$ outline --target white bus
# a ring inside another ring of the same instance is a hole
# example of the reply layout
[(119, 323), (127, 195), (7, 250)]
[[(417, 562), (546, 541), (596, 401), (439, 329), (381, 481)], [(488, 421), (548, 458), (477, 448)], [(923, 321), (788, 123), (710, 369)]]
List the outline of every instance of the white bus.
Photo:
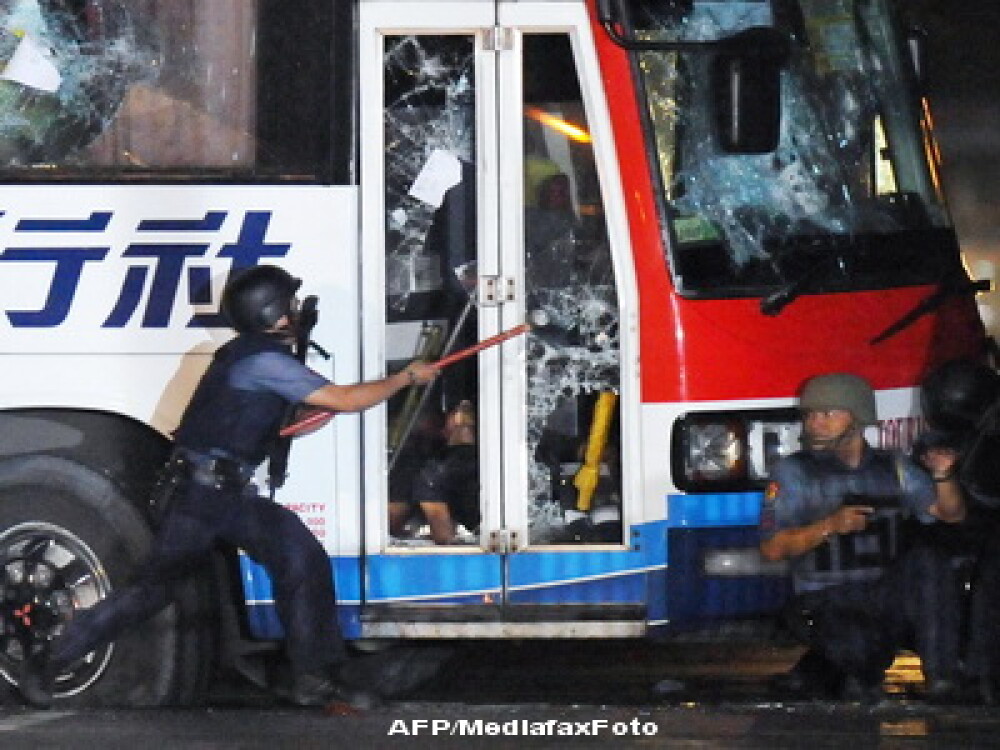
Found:
[[(311, 366), (341, 384), (378, 377), (419, 356), (433, 358), (530, 320), (534, 329), (449, 369), (438, 384), (295, 440), (288, 480), (275, 497), (298, 512), (329, 551), (343, 631), (351, 639), (659, 636), (740, 622), (779, 607), (789, 582), (756, 556), (760, 496), (772, 461), (796, 448), (795, 392), (806, 376), (850, 369), (874, 383), (883, 420), (872, 440), (905, 446), (921, 427), (914, 388), (925, 371), (950, 357), (983, 355), (986, 340), (940, 187), (930, 126), (909, 39), (888, 0), (300, 0), (11, 0), (0, 7), (0, 549), (3, 556), (0, 673), (13, 681), (25, 653), (52, 637), (67, 618), (123, 585), (149, 546), (148, 492), (189, 395), (215, 348), (231, 334), (218, 313), (219, 292), (232, 272), (261, 263), (281, 265), (321, 301)], [(155, 704), (196, 701), (210, 676), (221, 620), (223, 645), (281, 637), (266, 572), (234, 550), (187, 587), (165, 613), (78, 664), (58, 681), (57, 694), (77, 701)], [(437, 419), (462, 398), (476, 408), (478, 492), (464, 499), (475, 515), (448, 543), (435, 543), (419, 514), (405, 515), (418, 462), (434, 456)], [(219, 600), (233, 586), (240, 617), (218, 617)]]

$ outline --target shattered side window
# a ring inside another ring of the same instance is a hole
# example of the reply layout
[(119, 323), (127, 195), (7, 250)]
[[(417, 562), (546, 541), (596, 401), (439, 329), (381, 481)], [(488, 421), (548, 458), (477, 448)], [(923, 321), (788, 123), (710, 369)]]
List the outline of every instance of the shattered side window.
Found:
[(523, 143), (525, 294), (527, 313), (533, 327), (526, 350), (526, 446), (528, 457), (527, 505), (529, 544), (621, 544), (622, 536), (619, 303), (592, 137), (570, 42), (566, 34), (533, 34), (524, 36), (523, 87), (524, 98)]
[[(307, 2), (311, 13), (278, 15), (276, 0), (175, 0), (5, 0), (0, 5), (0, 168), (24, 179), (57, 178), (61, 175), (112, 179), (145, 173), (184, 177), (223, 172), (307, 178), (328, 161), (323, 152), (328, 149), (329, 14), (311, 15), (315, 2)], [(273, 90), (277, 87), (302, 94), (297, 104), (282, 108), (283, 127), (275, 126)], [(286, 44), (290, 34), (296, 35), (296, 48)], [(309, 15), (308, 24), (292, 18)]]
[[(816, 253), (837, 257), (828, 274), (843, 288), (873, 288), (896, 283), (926, 283), (939, 269), (909, 257), (938, 253), (945, 244), (934, 231), (949, 227), (912, 86), (908, 62), (884, 0), (775, 0), (771, 2), (677, 2), (664, 4), (640, 1), (635, 3), (642, 26), (635, 31), (640, 38), (702, 43), (701, 49), (639, 52), (638, 56), (673, 246), (673, 268), (682, 291), (756, 294), (816, 263)], [(711, 82), (712, 43), (749, 28), (775, 26), (791, 39), (791, 53), (781, 77), (781, 135), (775, 151), (763, 154), (725, 153), (714, 130)], [(900, 267), (905, 266), (914, 278), (902, 279)]]
[[(386, 368), (397, 371), (415, 357), (434, 360), (474, 344), (478, 338), (478, 319), (475, 305), (477, 241), (475, 38), (468, 34), (386, 35), (383, 56), (384, 103), (385, 267)], [(472, 356), (445, 368), (432, 386), (407, 389), (389, 401), (387, 412), (389, 479), (388, 531), (393, 546), (475, 544), (479, 542), (480, 502), (478, 436), (478, 359)]]

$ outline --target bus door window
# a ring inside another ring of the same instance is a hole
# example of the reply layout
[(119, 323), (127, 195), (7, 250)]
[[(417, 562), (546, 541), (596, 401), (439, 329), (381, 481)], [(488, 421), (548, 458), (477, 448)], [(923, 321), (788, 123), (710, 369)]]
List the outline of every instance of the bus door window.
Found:
[(568, 36), (561, 34), (538, 34), (524, 36), (523, 86), (524, 96), (523, 140), (525, 291), (526, 311), (533, 328), (527, 359), (528, 526), (530, 544), (616, 543), (622, 542), (619, 408), (619, 310), (591, 138)]
[[(384, 61), (385, 204), (385, 315), (387, 323), (387, 367), (391, 372), (415, 357), (433, 359), (475, 343), (478, 329), (475, 301), (477, 246), (474, 39), (459, 35), (408, 35), (386, 37)], [(388, 410), (389, 496), (388, 531), (393, 546), (422, 546), (478, 543), (480, 508), (477, 405), (478, 375), (476, 358), (468, 358), (448, 368), (431, 388), (409, 388), (390, 401)]]

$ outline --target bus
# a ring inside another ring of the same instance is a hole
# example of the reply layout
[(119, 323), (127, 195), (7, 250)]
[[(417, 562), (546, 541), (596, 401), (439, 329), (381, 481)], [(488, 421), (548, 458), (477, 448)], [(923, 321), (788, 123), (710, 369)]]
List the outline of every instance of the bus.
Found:
[[(183, 409), (212, 352), (232, 334), (218, 310), (220, 291), (231, 274), (262, 263), (286, 268), (320, 304), (307, 364), (338, 383), (381, 377), (416, 357), (435, 359), (528, 322), (532, 329), (447, 368), (437, 383), (295, 439), (286, 479), (274, 497), (300, 515), (329, 553), (344, 634), (360, 645), (415, 639), (669, 637), (747, 624), (779, 607), (789, 589), (784, 570), (760, 563), (756, 526), (769, 468), (797, 446), (796, 393), (805, 378), (824, 371), (855, 371), (876, 388), (881, 421), (869, 436), (876, 445), (907, 447), (922, 428), (916, 389), (926, 371), (951, 358), (985, 356), (987, 341), (973, 298), (984, 287), (966, 274), (942, 189), (928, 106), (921, 91), (920, 41), (886, 0), (212, 0), (13, 0), (0, 10), (0, 325), (0, 547), (0, 674), (13, 683), (24, 656), (56, 635), (66, 620), (122, 586), (149, 547), (149, 493)], [(234, 549), (185, 584), (168, 610), (60, 675), (56, 694), (79, 703), (149, 705), (192, 702), (204, 694), (216, 658), (251, 653), (282, 636), (266, 571)], [(425, 466), (442, 456), (441, 421), (457, 403), (471, 413), (474, 481), (448, 539), (433, 535), (413, 491)]]

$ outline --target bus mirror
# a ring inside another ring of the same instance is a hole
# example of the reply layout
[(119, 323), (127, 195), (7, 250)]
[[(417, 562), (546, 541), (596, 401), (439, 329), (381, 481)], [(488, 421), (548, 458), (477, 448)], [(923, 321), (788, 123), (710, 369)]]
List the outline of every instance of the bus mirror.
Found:
[(788, 57), (789, 47), (787, 38), (773, 28), (750, 28), (731, 37), (720, 44), (711, 66), (711, 84), (717, 137), (723, 150), (729, 153), (755, 154), (771, 152), (777, 147), (780, 135), (781, 117), (781, 71)]

